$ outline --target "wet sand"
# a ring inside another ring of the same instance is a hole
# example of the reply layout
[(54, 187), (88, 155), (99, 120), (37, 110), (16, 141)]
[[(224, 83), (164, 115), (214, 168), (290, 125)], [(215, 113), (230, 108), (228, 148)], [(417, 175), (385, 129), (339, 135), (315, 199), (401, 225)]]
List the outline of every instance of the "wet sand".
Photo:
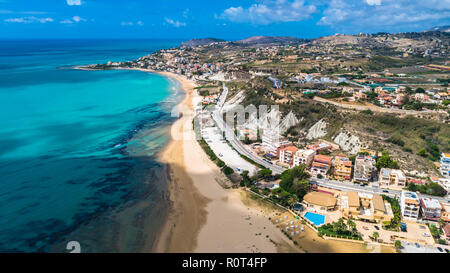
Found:
[(144, 69), (129, 69), (156, 73), (176, 79), (181, 85), (186, 94), (185, 98), (178, 106), (181, 116), (171, 127), (171, 133), (172, 139), (161, 154), (160, 159), (166, 166), (166, 174), (169, 179), (168, 191), (166, 197), (169, 204), (169, 210), (166, 221), (151, 248), (143, 249), (147, 252), (266, 252), (303, 252), (322, 253), (345, 252), (395, 252), (390, 248), (379, 248), (356, 243), (320, 239), (311, 228), (306, 228), (302, 236), (298, 241), (298, 246), (291, 241), (270, 221), (270, 217), (283, 212), (280, 208), (265, 202), (258, 201), (242, 189), (226, 189), (221, 186), (226, 178), (215, 164), (210, 161), (194, 137), (192, 122), (194, 115), (194, 106), (202, 100), (194, 90), (195, 84), (191, 81), (182, 76), (167, 72), (160, 72)]

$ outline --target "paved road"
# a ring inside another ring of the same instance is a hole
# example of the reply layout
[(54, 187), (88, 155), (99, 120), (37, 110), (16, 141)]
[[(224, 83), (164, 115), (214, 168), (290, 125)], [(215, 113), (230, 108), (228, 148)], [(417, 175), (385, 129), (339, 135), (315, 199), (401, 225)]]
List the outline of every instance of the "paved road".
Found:
[[(380, 188), (376, 187), (368, 186), (362, 186), (358, 184), (353, 184), (336, 181), (334, 181), (327, 179), (310, 178), (309, 180), (311, 184), (318, 184), (316, 185), (327, 187), (344, 191), (355, 191), (371, 193), (375, 193), (387, 195), (393, 197), (397, 196), (398, 198), (401, 194), (401, 191)], [(427, 197), (436, 199), (444, 203), (450, 204), (450, 196), (440, 197), (423, 194), (418, 193), (419, 198), (425, 198)]]
[(247, 149), (241, 141), (235, 136), (234, 132), (234, 128), (229, 128), (225, 122), (222, 117), (223, 113), (221, 111), (226, 98), (228, 94), (228, 89), (224, 83), (223, 88), (224, 90), (219, 98), (218, 102), (212, 110), (212, 116), (218, 127), (222, 132), (225, 132), (225, 136), (228, 141), (238, 153), (242, 154), (251, 159), (257, 163), (267, 168), (271, 169), (274, 174), (279, 174), (283, 172), (285, 168), (267, 162)]
[[(271, 169), (274, 174), (280, 174), (286, 169), (280, 166), (271, 164), (267, 162), (247, 149), (241, 141), (235, 136), (233, 128), (229, 128), (222, 117), (223, 113), (221, 111), (228, 94), (228, 89), (224, 83), (223, 88), (224, 90), (219, 98), (218, 102), (212, 110), (212, 116), (218, 127), (221, 131), (225, 133), (226, 138), (237, 152), (251, 159), (257, 163), (267, 168)], [(309, 181), (314, 184), (344, 191), (354, 191), (383, 194), (393, 197), (398, 197), (401, 195), (401, 191), (386, 189), (381, 189), (377, 187), (367, 186), (362, 187), (358, 184), (353, 184), (325, 179), (311, 178)], [(438, 197), (421, 194), (417, 194), (420, 198), (427, 197), (435, 198), (442, 202), (450, 203), (450, 197)]]

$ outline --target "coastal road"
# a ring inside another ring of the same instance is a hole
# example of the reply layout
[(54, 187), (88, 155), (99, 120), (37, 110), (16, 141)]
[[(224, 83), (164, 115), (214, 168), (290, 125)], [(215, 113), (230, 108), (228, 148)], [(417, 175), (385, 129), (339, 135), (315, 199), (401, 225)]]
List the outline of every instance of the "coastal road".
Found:
[[(269, 169), (271, 169), (274, 174), (280, 174), (286, 169), (280, 166), (269, 163), (264, 160), (247, 149), (242, 142), (238, 139), (234, 133), (234, 129), (227, 126), (226, 122), (222, 118), (223, 113), (221, 111), (228, 94), (228, 89), (224, 83), (223, 88), (224, 90), (219, 98), (218, 102), (211, 112), (212, 117), (221, 131), (225, 133), (225, 137), (232, 146), (239, 154), (244, 155), (259, 164)], [(386, 189), (370, 186), (362, 186), (358, 184), (352, 184), (326, 179), (310, 178), (309, 180), (311, 184), (316, 184), (320, 186), (327, 187), (344, 191), (355, 191), (375, 194), (374, 193), (387, 195), (393, 197), (398, 197), (401, 195), (401, 191)], [(450, 196), (442, 197), (438, 197), (417, 193), (420, 199), (427, 197), (436, 199), (447, 204), (450, 203)]]
[[(358, 184), (351, 184), (343, 182), (335, 181), (327, 179), (310, 178), (309, 181), (311, 184), (315, 184), (321, 186), (339, 190), (346, 191), (356, 191), (360, 192), (382, 194), (387, 195), (393, 197), (398, 197), (401, 195), (401, 191), (394, 190), (381, 188), (370, 186), (362, 186)], [(419, 198), (431, 198), (436, 199), (444, 203), (450, 204), (450, 197), (448, 196), (444, 197), (440, 197), (423, 194), (417, 193)]]
[(234, 128), (229, 128), (225, 122), (222, 117), (223, 113), (221, 111), (228, 93), (228, 89), (224, 83), (223, 88), (224, 90), (219, 98), (218, 102), (212, 110), (211, 114), (219, 129), (224, 133), (227, 140), (232, 146), (239, 154), (244, 155), (257, 163), (269, 169), (271, 169), (274, 174), (279, 174), (281, 173), (286, 169), (280, 166), (274, 165), (265, 161), (258, 156), (257, 156), (252, 152), (247, 149), (234, 133)]

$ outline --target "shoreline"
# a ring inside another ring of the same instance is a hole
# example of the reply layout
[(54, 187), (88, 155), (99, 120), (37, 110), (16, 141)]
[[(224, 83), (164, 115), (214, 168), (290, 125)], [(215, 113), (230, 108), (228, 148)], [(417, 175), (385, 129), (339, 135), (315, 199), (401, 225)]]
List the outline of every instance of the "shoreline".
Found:
[[(167, 192), (165, 198), (170, 204), (165, 222), (161, 227), (154, 244), (148, 249), (144, 252), (170, 253), (190, 253), (194, 252), (209, 253), (225, 252), (278, 253), (294, 252), (299, 253), (306, 252), (319, 253), (342, 252), (371, 252), (364, 246), (356, 243), (328, 240), (318, 237), (316, 233), (308, 228), (298, 246), (290, 240), (268, 219), (281, 212), (263, 203), (254, 201), (243, 189), (225, 189), (219, 185), (222, 179), (227, 179), (215, 164), (211, 162), (194, 137), (194, 132), (192, 128), (192, 119), (194, 115), (194, 107), (201, 99), (194, 89), (195, 83), (185, 77), (174, 73), (135, 68), (114, 68), (113, 70), (136, 70), (159, 74), (174, 79), (179, 82), (185, 94), (184, 99), (176, 106), (183, 115), (170, 126), (171, 138), (159, 155), (159, 160), (165, 165), (165, 169), (168, 179)], [(180, 134), (188, 138), (179, 138)], [(385, 248), (383, 252), (391, 252)]]

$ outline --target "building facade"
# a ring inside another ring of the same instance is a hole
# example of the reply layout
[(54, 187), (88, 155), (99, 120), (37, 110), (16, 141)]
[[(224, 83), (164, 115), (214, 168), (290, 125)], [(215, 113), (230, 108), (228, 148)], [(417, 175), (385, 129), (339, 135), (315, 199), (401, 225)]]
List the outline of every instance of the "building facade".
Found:
[(344, 217), (349, 218), (372, 222), (378, 222), (389, 221), (393, 218), (393, 214), (392, 209), (389, 202), (383, 200), (383, 199), (380, 195), (376, 194), (361, 193), (353, 191), (349, 191), (346, 196), (341, 196), (341, 209), (343, 213)]
[(294, 157), (295, 153), (299, 150), (297, 147), (293, 146), (290, 146), (280, 149), (280, 153), (279, 160), (281, 163), (286, 164), (290, 166), (293, 166), (294, 161)]
[(339, 155), (334, 157), (333, 163), (334, 171), (334, 178), (338, 180), (351, 180), (352, 167), (352, 163), (348, 158), (344, 156)]
[(305, 164), (307, 169), (308, 168), (312, 166), (311, 165), (314, 159), (315, 153), (315, 151), (308, 149), (300, 149), (295, 153), (293, 161), (293, 166), (298, 166), (302, 164)]
[(437, 221), (441, 217), (441, 213), (443, 209), (443, 208), (441, 204), (438, 200), (430, 198), (421, 198), (420, 201), (420, 210), (421, 214), (424, 219), (432, 220), (436, 220)]
[(407, 191), (402, 191), (400, 200), (400, 204), (402, 215), (403, 217), (408, 219), (411, 220), (417, 220), (419, 216), (420, 209), (420, 205), (419, 200), (416, 193)]
[(371, 181), (372, 181), (373, 176), (374, 172), (376, 169), (375, 162), (374, 158), (373, 158), (369, 156), (364, 156), (360, 155), (355, 159), (354, 174), (354, 181), (362, 183), (367, 183)]
[(440, 160), (440, 171), (443, 176), (447, 178), (450, 178), (450, 153), (442, 153)]
[(383, 168), (380, 170), (379, 177), (379, 186), (382, 187), (387, 188), (391, 186), (402, 187), (400, 188), (406, 187), (406, 183), (407, 181), (406, 176), (403, 171), (394, 169)]
[(314, 162), (313, 160), (312, 165), (310, 170), (310, 174), (314, 176), (318, 176), (319, 174), (323, 176), (326, 176), (329, 169), (330, 169), (331, 163), (331, 157), (324, 155), (315, 155), (314, 158)]

